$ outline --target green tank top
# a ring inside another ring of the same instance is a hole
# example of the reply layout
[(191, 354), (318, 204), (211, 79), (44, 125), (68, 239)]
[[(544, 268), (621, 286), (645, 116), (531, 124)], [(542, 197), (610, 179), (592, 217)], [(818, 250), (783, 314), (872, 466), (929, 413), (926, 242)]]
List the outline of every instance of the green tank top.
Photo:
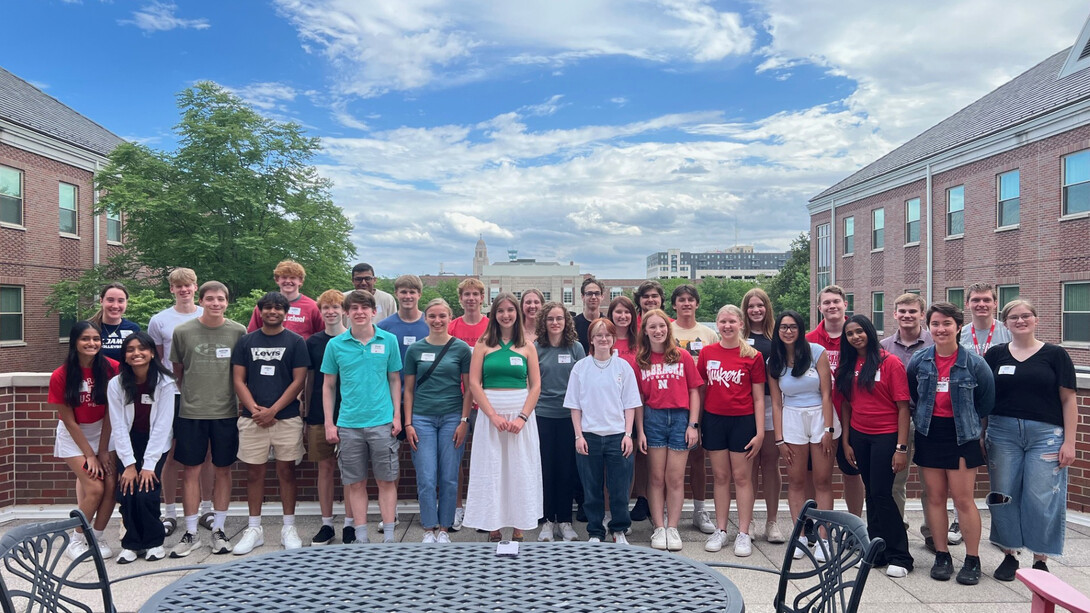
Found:
[(488, 354), (484, 357), (482, 369), (483, 389), (527, 389), (527, 366), (525, 357), (511, 349), (511, 342), (505, 344), (501, 342), (499, 349)]

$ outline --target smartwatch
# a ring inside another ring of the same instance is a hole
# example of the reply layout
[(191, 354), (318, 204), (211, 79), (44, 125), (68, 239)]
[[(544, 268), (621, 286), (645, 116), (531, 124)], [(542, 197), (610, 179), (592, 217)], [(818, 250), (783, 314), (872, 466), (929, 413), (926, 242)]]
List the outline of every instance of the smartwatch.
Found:
[(824, 428), (824, 432), (829, 433), (833, 433), (835, 432), (835, 428), (831, 426), (829, 427)]
[(700, 422), (693, 422), (689, 424), (689, 428), (690, 427), (694, 429), (699, 429), (700, 424), (698, 423)]

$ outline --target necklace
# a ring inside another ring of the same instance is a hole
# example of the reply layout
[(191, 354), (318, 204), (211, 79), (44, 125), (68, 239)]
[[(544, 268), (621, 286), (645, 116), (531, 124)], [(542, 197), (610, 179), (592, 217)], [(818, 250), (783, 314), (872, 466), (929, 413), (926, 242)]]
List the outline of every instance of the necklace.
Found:
[(603, 361), (593, 357), (593, 362), (599, 369), (604, 370), (609, 366), (613, 358), (612, 354), (607, 360)]

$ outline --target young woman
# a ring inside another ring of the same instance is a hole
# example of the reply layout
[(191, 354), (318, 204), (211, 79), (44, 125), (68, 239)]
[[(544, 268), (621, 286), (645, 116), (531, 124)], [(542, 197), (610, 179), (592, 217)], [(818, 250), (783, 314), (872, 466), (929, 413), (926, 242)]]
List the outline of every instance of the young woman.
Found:
[(988, 418), (985, 436), (991, 491), (987, 501), (991, 514), (990, 540), (1004, 550), (1005, 558), (993, 574), (997, 580), (1013, 581), (1019, 565), (1015, 553), (1024, 546), (1033, 553), (1033, 569), (1047, 570), (1048, 555), (1062, 555), (1064, 546), (1068, 468), (1074, 461), (1078, 415), (1075, 370), (1071, 359), (1064, 348), (1035, 339), (1038, 322), (1036, 310), (1027, 300), (1013, 300), (1004, 307), (1001, 318), (1012, 335), (1012, 342), (991, 347), (984, 357), (995, 379), (995, 407)]
[[(649, 473), (647, 496), (654, 530), (651, 539), (651, 547), (662, 550), (681, 551), (683, 544), (678, 528), (684, 496), (685, 471), (689, 452), (699, 441), (700, 388), (704, 383), (689, 352), (680, 349), (675, 342), (669, 320), (663, 311), (656, 309), (644, 313), (637, 348), (636, 362), (643, 402), (636, 412), (637, 422), (641, 424), (637, 441), (640, 452), (647, 455)], [(666, 506), (665, 522), (663, 515), (664, 501)]]
[[(788, 468), (788, 500), (792, 518), (798, 516), (805, 501), (807, 486), (812, 484), (819, 509), (832, 509), (833, 499), (831, 480), (838, 438), (841, 434), (841, 426), (832, 405), (832, 380), (829, 362), (823, 346), (805, 341), (806, 321), (801, 315), (793, 311), (784, 311), (776, 321), (777, 335), (773, 337), (767, 367), (772, 404), (773, 442)], [(800, 548), (793, 553), (798, 560), (805, 554)], [(819, 548), (816, 553), (823, 556), (824, 551)]]
[(133, 562), (142, 553), (148, 561), (161, 560), (166, 554), (163, 546), (165, 534), (159, 516), (161, 492), (160, 481), (164, 464), (171, 447), (175, 394), (177, 389), (172, 375), (159, 359), (154, 340), (145, 332), (137, 332), (126, 337), (122, 344), (123, 361), (120, 366), (120, 374), (108, 383), (108, 397), (112, 447), (117, 451), (118, 499), (125, 531), (117, 561), (121, 565)]
[[(859, 469), (864, 483), (868, 530), (870, 537), (882, 537), (887, 545), (877, 559), (875, 566), (887, 566), (886, 575), (895, 578), (905, 577), (913, 569), (913, 559), (908, 550), (907, 532), (893, 495), (893, 481), (896, 473), (907, 468), (907, 446), (909, 431), (909, 393), (903, 365), (897, 357), (880, 348), (875, 328), (868, 318), (862, 315), (854, 315), (846, 321), (841, 339), (840, 364), (835, 377), (836, 390), (841, 397), (841, 412), (847, 427), (841, 441), (847, 461)], [(817, 547), (823, 552), (824, 542)]]
[(106, 285), (100, 292), (100, 310), (90, 318), (90, 322), (99, 329), (102, 337), (102, 353), (113, 361), (118, 362), (122, 361), (121, 345), (124, 339), (130, 334), (141, 330), (139, 325), (123, 317), (127, 308), (128, 292), (123, 284), (114, 282)]
[(553, 541), (555, 531), (566, 541), (576, 540), (577, 535), (572, 526), (572, 503), (576, 496), (573, 486), (579, 482), (574, 446), (576, 438), (570, 410), (563, 405), (571, 371), (577, 362), (586, 356), (577, 334), (572, 316), (560, 303), (549, 302), (544, 307), (537, 323), (537, 339), (535, 346), (540, 370), (541, 390), (535, 412), (539, 435), (542, 470), (544, 521), (538, 537), (538, 541)]
[(512, 540), (522, 541), (524, 530), (536, 528), (543, 509), (540, 449), (536, 419), (531, 419), (540, 391), (540, 375), (536, 350), (525, 341), (518, 302), (512, 294), (502, 291), (492, 302), (487, 329), (473, 351), (468, 387), (479, 407), (471, 453), (470, 473), (464, 525), (490, 531), (490, 541), (502, 540), (501, 528), (512, 526)]
[(462, 392), (467, 383), (471, 362), (470, 348), (465, 342), (450, 336), (448, 329), (453, 314), (449, 304), (440, 297), (429, 302), (423, 313), (429, 329), (428, 336), (412, 344), (407, 351), (404, 364), (405, 377), (403, 411), (407, 440), (411, 447), (416, 476), (424, 543), (450, 543), (449, 531), (454, 521), (459, 472), (472, 402), (470, 394)]
[(600, 317), (589, 325), (588, 334), (593, 350), (592, 355), (578, 362), (572, 372), (563, 405), (570, 410), (575, 436), (574, 446), (577, 453), (577, 463), (584, 490), (584, 505), (588, 518), (589, 542), (601, 542), (605, 537), (603, 487), (608, 488), (611, 517), (608, 528), (615, 543), (627, 544), (625, 533), (631, 524), (627, 504), (633, 471), (633, 451), (632, 430), (636, 408), (641, 404), (634, 371), (612, 352), (616, 330), (609, 320)]
[(531, 344), (535, 342), (537, 337), (538, 322), (538, 318), (545, 301), (542, 293), (536, 289), (530, 289), (523, 292), (520, 303), (520, 308), (522, 316), (523, 336), (526, 343)]
[(617, 355), (634, 367), (639, 327), (637, 323), (637, 314), (635, 305), (627, 296), (621, 295), (611, 301), (606, 314), (616, 328), (617, 334), (614, 347)]
[(718, 552), (727, 542), (726, 531), (730, 505), (730, 487), (732, 478), (737, 495), (739, 532), (735, 540), (734, 553), (741, 558), (752, 553), (750, 534), (754, 502), (754, 489), (752, 481), (753, 462), (762, 445), (764, 436), (764, 384), (766, 379), (764, 357), (742, 339), (745, 315), (735, 305), (726, 305), (719, 310), (716, 320), (721, 342), (703, 348), (697, 361), (698, 371), (707, 383), (700, 391), (704, 410), (702, 442), (710, 458), (713, 471), (717, 529), (706, 540), (705, 551)]
[[(771, 543), (784, 543), (786, 539), (777, 522), (779, 504), (782, 482), (779, 463), (781, 457), (775, 442), (780, 439), (769, 434), (774, 425), (770, 383), (765, 384), (765, 434), (761, 448), (754, 461), (752, 481), (755, 490), (760, 474), (766, 509), (766, 539)], [(741, 306), (745, 314), (745, 322), (743, 328), (743, 338), (767, 359), (771, 352), (772, 341), (775, 335), (775, 317), (770, 299), (765, 291), (759, 288), (753, 288), (744, 295)], [(792, 517), (797, 516), (797, 511), (792, 511)]]
[[(76, 491), (78, 506), (92, 524), (102, 556), (109, 559), (113, 553), (102, 535), (114, 507), (116, 475), (110, 460), (109, 444), (111, 435), (110, 422), (107, 416), (107, 389), (109, 380), (117, 374), (118, 364), (101, 353), (102, 340), (98, 329), (88, 321), (80, 321), (70, 331), (68, 355), (64, 365), (52, 372), (47, 400), (50, 407), (59, 415), (54, 452), (54, 456), (65, 462), (77, 478)], [(65, 553), (74, 560), (89, 549), (82, 532), (76, 531)]]

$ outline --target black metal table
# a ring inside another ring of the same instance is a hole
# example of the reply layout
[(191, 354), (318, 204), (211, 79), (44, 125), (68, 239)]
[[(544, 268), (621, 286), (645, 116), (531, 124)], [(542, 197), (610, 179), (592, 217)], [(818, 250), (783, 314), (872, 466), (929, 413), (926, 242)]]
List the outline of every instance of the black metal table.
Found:
[(188, 575), (157, 592), (140, 608), (141, 613), (236, 611), (312, 613), (379, 612), (619, 611), (743, 613), (745, 607), (739, 590), (725, 576), (699, 562), (643, 547), (574, 543), (522, 543), (518, 557), (499, 557), (494, 543), (335, 545), (276, 552), (217, 565)]

